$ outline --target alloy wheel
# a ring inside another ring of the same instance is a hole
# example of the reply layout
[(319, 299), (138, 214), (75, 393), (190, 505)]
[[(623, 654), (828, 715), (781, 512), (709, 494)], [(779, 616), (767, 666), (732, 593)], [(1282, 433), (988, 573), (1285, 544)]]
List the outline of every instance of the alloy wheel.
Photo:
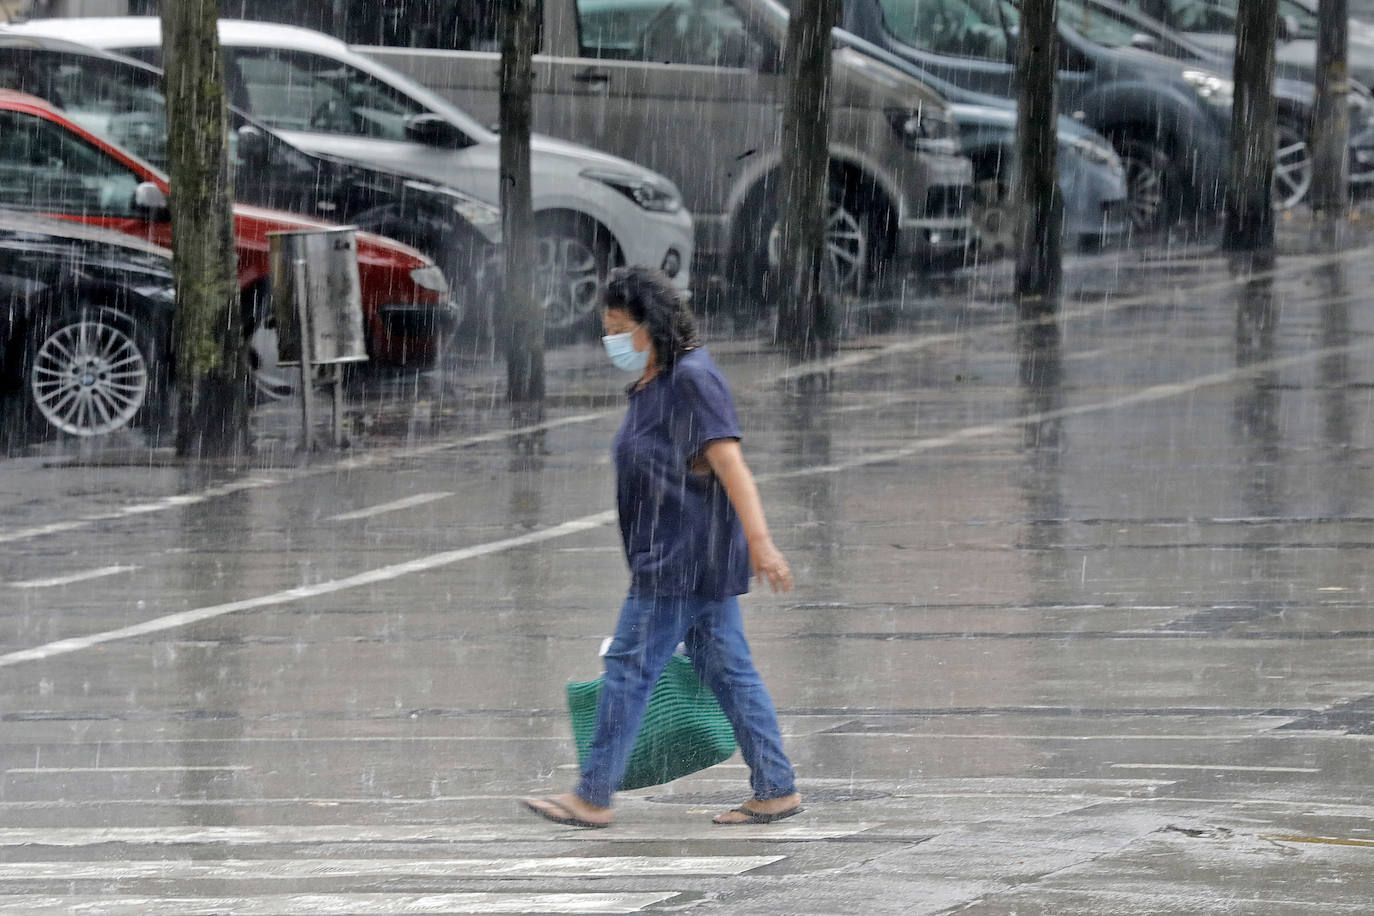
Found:
[(77, 436), (93, 436), (107, 433), (127, 425), (143, 405), (148, 393), (150, 369), (148, 358), (130, 333), (115, 324), (100, 319), (82, 318), (60, 324), (45, 336), (35, 348), (30, 370), (30, 390), (34, 403), (45, 420), (62, 431)]
[(1313, 167), (1308, 145), (1301, 131), (1290, 125), (1281, 123), (1277, 127), (1276, 160), (1272, 186), (1273, 207), (1282, 210), (1291, 209), (1305, 199), (1310, 189), (1313, 177)]
[[(861, 295), (868, 261), (869, 235), (861, 218), (842, 203), (833, 203), (826, 222), (825, 259), (822, 268), (823, 281), (829, 291), (852, 295)], [(775, 222), (769, 233), (767, 245), (769, 265), (776, 268), (780, 262), (781, 233), (779, 225)]]
[(556, 231), (538, 238), (535, 277), (535, 297), (543, 309), (546, 328), (560, 330), (578, 325), (597, 309), (602, 279), (600, 261), (594, 248), (583, 237), (564, 231)]
[(1158, 152), (1147, 146), (1140, 146), (1131, 144), (1122, 156), (1127, 186), (1127, 201), (1128, 215), (1132, 226), (1138, 230), (1151, 230), (1157, 228), (1162, 220), (1166, 197), (1166, 174)]

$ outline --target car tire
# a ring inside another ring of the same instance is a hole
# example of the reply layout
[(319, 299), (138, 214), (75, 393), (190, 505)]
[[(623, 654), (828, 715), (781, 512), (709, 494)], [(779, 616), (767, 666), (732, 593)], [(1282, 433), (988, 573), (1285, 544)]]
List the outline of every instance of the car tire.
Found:
[(1149, 232), (1165, 228), (1178, 218), (1183, 208), (1182, 184), (1176, 166), (1166, 150), (1154, 143), (1131, 138), (1114, 138), (1114, 144), (1125, 168), (1128, 213), (1132, 228), (1137, 231)]
[[(823, 282), (829, 294), (857, 298), (865, 293), (873, 277), (877, 235), (875, 209), (868, 197), (858, 190), (844, 191), (832, 183), (826, 226), (826, 260), (822, 267)], [(738, 237), (734, 271), (747, 301), (735, 304), (735, 314), (761, 314), (771, 302), (777, 277), (781, 238), (777, 204), (771, 201), (758, 208), (753, 219), (746, 223)]]
[(100, 436), (125, 427), (160, 425), (166, 421), (169, 398), (170, 362), (165, 331), (109, 307), (85, 305), (36, 319), (29, 329), (27, 339), (25, 395), (36, 415), (48, 428), (79, 437)]
[(614, 264), (616, 247), (610, 234), (603, 228), (578, 219), (559, 216), (536, 216), (536, 258), (534, 272), (535, 297), (543, 311), (546, 344), (555, 345), (591, 338), (599, 327), (601, 291), (609, 271)]
[(1276, 160), (1272, 191), (1273, 206), (1277, 210), (1289, 210), (1306, 200), (1310, 191), (1313, 178), (1313, 165), (1306, 131), (1302, 126), (1286, 120), (1279, 120), (1276, 130)]

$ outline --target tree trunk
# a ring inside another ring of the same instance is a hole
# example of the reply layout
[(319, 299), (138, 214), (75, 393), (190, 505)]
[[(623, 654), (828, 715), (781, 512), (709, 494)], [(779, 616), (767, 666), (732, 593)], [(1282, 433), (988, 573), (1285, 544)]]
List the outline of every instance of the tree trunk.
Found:
[(1057, 161), (1057, 115), (1055, 101), (1057, 77), (1057, 36), (1055, 0), (1024, 0), (1015, 69), (1018, 85), (1017, 133), (1018, 176), (1015, 192), (1017, 218), (1015, 283), (1018, 306), (1023, 316), (1056, 311), (1061, 287), (1063, 202), (1058, 184)]
[(779, 198), (780, 231), (777, 340), (799, 359), (826, 354), (834, 350), (835, 327), (823, 281), (830, 191), (828, 141), (832, 32), (837, 16), (836, 0), (797, 0), (792, 5), (785, 50), (786, 72), (781, 140), (783, 155), (780, 169)]
[(500, 193), (505, 251), (506, 351), (509, 400), (518, 403), (542, 400), (545, 392), (544, 342), (544, 315), (535, 297), (533, 268), (537, 257), (531, 188), (530, 139), (532, 117), (533, 57), (541, 5), (537, 0), (506, 0), (501, 25), (500, 94)]
[(1235, 91), (1230, 128), (1230, 147), (1223, 248), (1230, 251), (1254, 251), (1271, 248), (1274, 243), (1274, 218), (1272, 206), (1272, 180), (1276, 162), (1276, 105), (1274, 97), (1274, 78), (1277, 31), (1277, 0), (1248, 0), (1239, 5), (1236, 23), (1236, 49), (1233, 74)]
[(1350, 127), (1348, 100), (1348, 17), (1347, 0), (1319, 0), (1318, 17), (1317, 65), (1313, 128), (1311, 138), (1313, 179), (1311, 189), (1311, 204), (1314, 212), (1334, 221), (1344, 217), (1348, 209), (1348, 190), (1349, 170), (1347, 151)]
[(251, 382), (239, 301), (228, 161), (226, 100), (222, 58), (217, 32), (218, 4), (213, 0), (183, 0), (165, 4), (162, 15), (168, 128), (168, 168), (172, 181), (171, 203), (173, 266), (177, 299), (174, 327), (178, 426), (175, 449), (180, 456), (228, 456), (242, 453), (248, 446), (248, 407)]

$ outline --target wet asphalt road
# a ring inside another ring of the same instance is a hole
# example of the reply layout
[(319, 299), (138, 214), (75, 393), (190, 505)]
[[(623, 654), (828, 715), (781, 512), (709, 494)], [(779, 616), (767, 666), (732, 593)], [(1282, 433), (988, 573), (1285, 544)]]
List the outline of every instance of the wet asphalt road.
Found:
[(611, 515), (610, 447), (623, 382), (591, 344), (554, 353), (547, 412), (513, 420), (499, 404), (500, 372), (468, 357), (425, 379), (373, 381), (355, 393), (352, 455), (300, 466), (290, 457), (290, 405), (262, 413), (263, 458), (249, 468), (179, 468), (127, 438), (87, 449), (52, 444), (0, 463), (0, 768), (0, 911), (26, 914), (731, 912), (738, 913), (1368, 913), (1374, 906), (1374, 627), (1369, 602), (1374, 528), (1374, 250), (1283, 257), (1273, 271), (1239, 273), (1202, 251), (1077, 261), (1058, 323), (1020, 326), (1001, 294), (1005, 273), (911, 295), (893, 332), (852, 337), (823, 373), (789, 367), (753, 337), (716, 330), (709, 345), (732, 379), (771, 524), (799, 579), (796, 593), (746, 598), (751, 640), (779, 707), (809, 811), (773, 827), (713, 828), (708, 816), (748, 797), (738, 759), (665, 787), (624, 794), (613, 829), (579, 833), (519, 812), (515, 796), (565, 790), (576, 760), (560, 704), (565, 681), (592, 677), (626, 581)]

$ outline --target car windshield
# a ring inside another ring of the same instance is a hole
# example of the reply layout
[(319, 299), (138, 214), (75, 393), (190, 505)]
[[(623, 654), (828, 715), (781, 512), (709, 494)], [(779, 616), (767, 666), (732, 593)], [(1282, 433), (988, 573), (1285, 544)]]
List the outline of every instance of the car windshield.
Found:
[[(1238, 0), (1131, 0), (1131, 5), (1163, 21), (1170, 27), (1180, 31), (1210, 34), (1234, 34), (1238, 10)], [(1279, 0), (1279, 14), (1291, 25), (1296, 24), (1296, 34), (1290, 34), (1289, 38), (1313, 39), (1317, 38), (1317, 18), (1312, 9), (1294, 0)]]
[(1059, 21), (1093, 43), (1107, 47), (1130, 47), (1142, 30), (1141, 26), (1109, 10), (1078, 0), (1060, 0), (1058, 7)]

